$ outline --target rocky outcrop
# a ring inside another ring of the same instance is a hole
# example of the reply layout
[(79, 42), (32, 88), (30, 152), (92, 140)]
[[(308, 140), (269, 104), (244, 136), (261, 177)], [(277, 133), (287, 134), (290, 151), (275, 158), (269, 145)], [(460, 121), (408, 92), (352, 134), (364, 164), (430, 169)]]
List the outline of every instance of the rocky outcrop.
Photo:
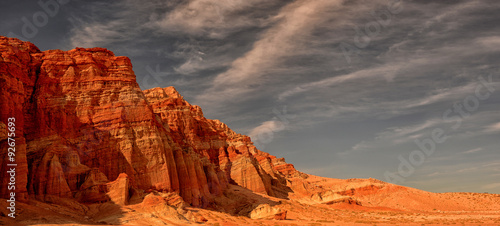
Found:
[[(75, 198), (81, 201), (106, 201), (106, 183), (117, 178), (122, 173), (126, 173), (131, 187), (144, 190), (151, 189), (181, 193), (181, 196), (195, 206), (207, 206), (214, 195), (220, 195), (227, 180), (217, 167), (202, 159), (203, 156), (181, 148), (173, 139), (161, 119), (156, 116), (136, 81), (130, 60), (125, 57), (118, 57), (108, 50), (101, 48), (84, 49), (80, 48), (68, 51), (52, 50), (42, 52), (32, 44), (15, 39), (0, 37), (0, 50), (2, 54), (0, 61), (0, 86), (1, 96), (0, 121), (5, 124), (9, 117), (16, 117), (16, 132), (17, 194), (44, 200), (48, 196)], [(0, 142), (2, 159), (6, 160), (7, 149), (5, 138)], [(5, 198), (7, 194), (6, 186), (2, 186), (1, 196)], [(5, 175), (1, 175), (2, 184), (6, 184), (8, 179)], [(1, 167), (5, 167), (7, 162), (3, 162)]]
[(286, 163), (283, 158), (279, 159), (273, 156), (259, 150), (255, 147), (248, 136), (235, 133), (223, 123), (218, 120), (211, 120), (204, 117), (201, 108), (197, 106), (189, 104), (172, 86), (166, 88), (156, 88), (144, 91), (145, 95), (153, 110), (162, 120), (168, 128), (168, 133), (179, 146), (184, 150), (189, 150), (205, 157), (212, 164), (219, 168), (231, 182), (256, 192), (279, 197), (286, 197), (290, 190), (286, 185), (286, 178), (302, 174), (294, 169), (293, 165)]
[(119, 205), (126, 205), (128, 204), (129, 194), (129, 179), (127, 174), (123, 173), (121, 174), (120, 174), (116, 180), (107, 184), (107, 190), (108, 190), (107, 194), (112, 202)]
[[(258, 150), (252, 143), (249, 137), (235, 133), (222, 122), (204, 118), (201, 108), (190, 104), (172, 87), (151, 89), (143, 91), (139, 88), (129, 58), (117, 56), (104, 48), (78, 48), (68, 51), (55, 50), (41, 51), (31, 43), (11, 38), (0, 37), (0, 93), (0, 139), (2, 171), (6, 165), (7, 145), (5, 134), (7, 118), (16, 117), (16, 139), (17, 187), (18, 201), (29, 196), (41, 200), (54, 197), (73, 198), (81, 202), (104, 202), (109, 200), (126, 205), (129, 189), (153, 190), (177, 193), (190, 205), (204, 207), (210, 205), (214, 198), (223, 194), (228, 183), (233, 183), (260, 193), (285, 198), (291, 190), (287, 186), (287, 178), (300, 174), (292, 165)], [(0, 193), (1, 197), (7, 197), (7, 186), (1, 186)], [(5, 185), (9, 177), (1, 174), (0, 181)]]
[[(0, 120), (3, 124), (7, 124), (8, 118), (15, 117), (15, 148), (16, 154), (14, 163), (17, 164), (16, 171), (16, 187), (15, 191), (17, 200), (26, 200), (28, 196), (27, 190), (28, 178), (28, 166), (26, 156), (26, 141), (24, 137), (24, 130), (25, 124), (23, 103), (27, 101), (33, 92), (33, 88), (37, 75), (37, 68), (39, 68), (39, 61), (33, 60), (32, 55), (41, 52), (35, 45), (15, 39), (0, 37), (0, 52), (1, 56), (0, 61)], [(3, 161), (0, 167), (1, 172), (7, 172), (7, 136), (0, 140), (0, 157)], [(9, 179), (6, 174), (1, 174), (0, 179), (2, 186), (0, 189), (1, 196), (5, 198), (9, 191), (6, 185)]]
[(282, 220), (286, 220), (286, 217), (287, 211), (276, 207), (271, 206), (268, 204), (262, 204), (258, 206), (255, 209), (250, 212), (249, 217), (252, 219), (267, 219)]

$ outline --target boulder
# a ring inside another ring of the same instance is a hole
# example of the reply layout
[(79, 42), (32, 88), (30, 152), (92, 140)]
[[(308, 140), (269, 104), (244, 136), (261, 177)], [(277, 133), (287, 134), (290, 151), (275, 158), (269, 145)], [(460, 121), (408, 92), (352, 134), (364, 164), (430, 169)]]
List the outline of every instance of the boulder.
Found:
[(269, 219), (282, 220), (286, 220), (286, 215), (287, 211), (276, 207), (271, 206), (268, 204), (263, 204), (259, 205), (254, 209), (250, 212), (249, 217), (252, 219)]

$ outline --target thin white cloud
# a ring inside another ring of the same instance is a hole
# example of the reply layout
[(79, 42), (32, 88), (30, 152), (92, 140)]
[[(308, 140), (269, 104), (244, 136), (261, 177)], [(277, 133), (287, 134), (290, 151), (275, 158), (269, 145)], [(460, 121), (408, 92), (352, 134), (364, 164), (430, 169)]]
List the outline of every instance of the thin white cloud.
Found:
[[(402, 115), (419, 112), (423, 112), (427, 110), (426, 106), (438, 103), (445, 103), (450, 104), (473, 93), (478, 82), (472, 82), (468, 84), (451, 88), (435, 90), (430, 91), (424, 96), (411, 97), (401, 100), (373, 99), (362, 100), (370, 95), (374, 96), (386, 89), (381, 83), (381, 89), (374, 88), (370, 90), (360, 90), (347, 96), (342, 96), (341, 100), (332, 99), (328, 110), (322, 109), (308, 112), (309, 117), (318, 118), (324, 117), (327, 118), (332, 118), (336, 120), (347, 120), (350, 118), (389, 118)], [(299, 86), (303, 88), (297, 88), (293, 90), (282, 93), (283, 96), (291, 95), (295, 95), (299, 92), (305, 92), (307, 86)], [(311, 84), (309, 90), (319, 89), (324, 85), (321, 81), (316, 83)], [(310, 109), (307, 104), (301, 108)], [(444, 112), (446, 108), (441, 109)], [(341, 79), (336, 81), (342, 81)]]
[[(435, 16), (427, 20), (420, 29), (417, 30), (417, 32), (423, 32), (426, 30), (430, 29), (434, 26), (439, 25), (445, 25), (445, 30), (441, 32), (448, 32), (457, 28), (460, 26), (460, 23), (457, 21), (467, 17), (464, 17), (465, 12), (471, 11), (485, 7), (481, 4), (478, 4), (478, 2), (470, 1), (465, 1), (467, 2), (460, 3), (452, 6), (446, 10), (436, 13), (433, 11)], [(432, 10), (427, 8), (427, 12), (428, 11)]]
[(83, 24), (79, 28), (72, 30), (72, 35), (70, 39), (70, 45), (74, 47), (79, 47), (90, 48), (95, 47), (104, 46), (111, 42), (119, 40), (116, 38), (119, 37), (123, 34), (113, 29), (118, 26), (121, 26), (125, 24), (123, 21), (110, 21), (112, 22), (102, 24), (100, 23), (92, 23), (82, 22)]
[(496, 123), (487, 127), (486, 131), (489, 132), (495, 132), (500, 131), (500, 122)]
[(285, 127), (284, 123), (280, 121), (270, 120), (271, 121), (266, 121), (251, 130), (248, 135), (249, 136), (251, 137), (253, 142), (255, 142), (263, 144), (268, 143), (272, 141), (274, 137), (274, 133), (281, 131), (285, 129)]
[(397, 127), (387, 128), (386, 130), (376, 134), (374, 139), (370, 141), (362, 141), (351, 148), (352, 151), (360, 151), (379, 150), (383, 147), (387, 147), (414, 141), (414, 140), (423, 136), (431, 128), (436, 128), (439, 124), (444, 123), (438, 119), (432, 119), (419, 124), (409, 125), (411, 126)]
[(396, 72), (400, 69), (400, 67), (391, 65), (379, 67), (372, 69), (368, 69), (357, 71), (353, 73), (348, 74), (334, 77), (325, 79), (315, 82), (308, 83), (286, 91), (279, 95), (278, 99), (281, 100), (297, 94), (311, 90), (333, 86), (344, 82), (352, 80), (365, 79), (377, 80), (389, 78), (392, 78)]
[(251, 86), (260, 83), (264, 74), (270, 70), (276, 70), (283, 57), (292, 55), (294, 50), (300, 47), (300, 41), (295, 38), (309, 34), (313, 31), (314, 25), (327, 18), (321, 16), (324, 11), (340, 5), (342, 1), (321, 0), (315, 1), (306, 1), (302, 0), (290, 4), (284, 7), (276, 17), (279, 18), (279, 22), (264, 33), (257, 42), (255, 42), (252, 49), (243, 56), (235, 60), (231, 65), (230, 69), (216, 77), (211, 88), (197, 99), (202, 102), (208, 102), (213, 101), (215, 97), (217, 102), (223, 102), (228, 99), (248, 93), (252, 91)]
[(252, 137), (256, 137), (257, 135), (258, 134), (267, 130), (276, 132), (281, 131), (285, 128), (284, 127), (283, 123), (279, 121), (271, 120), (272, 121), (267, 121), (262, 123), (257, 127), (256, 127), (249, 132), (249, 136)]
[(233, 44), (228, 44), (220, 46), (212, 47), (208, 47), (201, 44), (195, 41), (189, 41), (176, 46), (177, 50), (170, 55), (174, 57), (183, 61), (185, 61), (179, 65), (173, 67), (174, 71), (179, 74), (184, 75), (196, 75), (202, 71), (212, 69), (225, 67), (229, 66), (232, 61), (233, 60), (231, 56), (227, 54), (231, 48), (235, 48)]
[(475, 40), (478, 43), (482, 45), (487, 48), (498, 48), (496, 47), (500, 46), (500, 36), (491, 36), (487, 37), (480, 37)]
[(273, 21), (272, 18), (259, 18), (247, 13), (252, 12), (252, 8), (262, 5), (269, 4), (269, 1), (261, 0), (192, 0), (180, 4), (173, 10), (163, 15), (153, 15), (150, 22), (146, 26), (165, 33), (179, 33), (200, 36), (207, 36), (211, 38), (223, 38), (230, 34), (243, 29), (251, 27), (262, 27)]
[(444, 101), (455, 100), (463, 96), (474, 93), (474, 89), (477, 87), (478, 83), (477, 82), (473, 82), (463, 86), (459, 86), (451, 88), (439, 90), (432, 91), (435, 93), (420, 99), (409, 101), (409, 103), (405, 105), (405, 108), (409, 108), (418, 107), (422, 106), (436, 103)]
[(481, 148), (477, 148), (473, 149), (463, 152), (465, 154), (470, 154), (478, 152), (484, 150)]
[[(396, 76), (402, 76), (406, 77), (413, 76), (418, 77), (415, 75), (404, 73), (410, 71), (418, 71), (425, 67), (430, 68), (438, 65), (447, 64), (458, 58), (462, 58), (494, 51), (490, 46), (483, 44), (486, 42), (491, 43), (494, 38), (490, 37), (485, 40), (480, 38), (472, 45), (464, 46), (461, 42), (454, 45), (443, 46), (427, 51), (429, 52), (413, 55), (406, 51), (401, 54), (384, 56), (381, 60), (385, 60), (383, 65), (355, 71), (351, 73), (323, 79), (318, 81), (306, 83), (285, 91), (278, 96), (279, 101), (295, 95), (312, 90), (327, 88), (350, 81), (357, 80), (364, 82), (368, 80), (372, 82), (390, 82), (394, 80)], [(453, 97), (457, 94), (468, 92), (477, 86), (477, 81), (466, 86), (455, 87), (444, 89), (430, 97), (426, 97), (418, 102), (409, 103), (407, 107), (416, 107), (433, 103)], [(456, 53), (457, 58), (446, 58), (441, 56), (446, 56)], [(379, 91), (379, 89), (373, 89), (373, 91)], [(393, 47), (389, 47), (390, 52)]]
[(420, 124), (402, 127), (389, 128), (388, 130), (381, 133), (375, 138), (378, 140), (393, 140), (394, 143), (403, 143), (403, 141), (412, 141), (417, 138), (423, 135), (421, 134), (416, 134), (428, 129), (433, 128), (444, 122), (438, 119), (431, 119), (433, 120), (428, 120)]
[[(123, 0), (121, 1), (111, 1), (95, 2), (85, 5), (84, 14), (80, 14), (81, 12), (77, 11), (72, 15), (71, 19), (73, 26), (70, 31), (69, 44), (71, 48), (78, 47), (83, 47), (87, 48), (96, 47), (106, 47), (118, 43), (134, 43), (149, 39), (150, 37), (143, 34), (150, 32), (145, 26), (149, 19), (151, 12), (163, 5), (159, 2), (147, 1)], [(130, 46), (127, 48), (123, 48), (130, 55), (145, 50), (131, 50)]]
[(434, 172), (426, 175), (424, 176), (429, 177), (441, 176), (445, 174), (446, 173)]
[(351, 148), (354, 152), (355, 151), (365, 150), (371, 147), (366, 141), (361, 141), (363, 142), (358, 143)]

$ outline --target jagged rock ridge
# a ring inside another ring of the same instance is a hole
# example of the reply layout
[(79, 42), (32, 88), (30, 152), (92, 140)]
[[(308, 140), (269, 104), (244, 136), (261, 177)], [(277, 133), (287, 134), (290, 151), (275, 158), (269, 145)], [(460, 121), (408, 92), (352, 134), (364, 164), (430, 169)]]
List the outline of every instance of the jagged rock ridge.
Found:
[[(136, 190), (153, 190), (178, 192), (185, 201), (194, 206), (208, 206), (214, 197), (222, 195), (228, 183), (233, 183), (257, 192), (278, 197), (286, 197), (290, 191), (285, 178), (300, 175), (293, 166), (256, 148), (248, 136), (237, 134), (220, 121), (205, 119), (199, 107), (190, 104), (172, 87), (141, 91), (135, 77), (130, 60), (125, 57), (118, 57), (104, 48), (77, 49), (67, 51), (55, 50), (41, 51), (31, 43), (11, 38), (0, 37), (0, 69), (1, 93), (0, 128), (4, 133), (7, 118), (16, 117), (16, 128), (18, 175), (18, 193), (21, 199), (33, 198), (41, 200), (49, 200), (53, 197), (74, 198), (81, 202), (101, 202), (110, 200), (109, 190), (113, 187), (129, 187), (131, 197)], [(6, 156), (6, 142), (2, 139), (2, 157)], [(2, 197), (7, 197), (6, 185), (0, 189)], [(6, 183), (8, 178), (2, 174), (1, 183)]]

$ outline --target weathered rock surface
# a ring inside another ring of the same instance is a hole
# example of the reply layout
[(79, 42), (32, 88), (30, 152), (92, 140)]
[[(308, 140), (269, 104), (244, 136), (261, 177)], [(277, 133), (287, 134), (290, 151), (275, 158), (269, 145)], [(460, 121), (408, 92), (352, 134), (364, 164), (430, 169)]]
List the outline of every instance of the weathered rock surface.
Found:
[[(159, 115), (168, 129), (168, 133), (182, 149), (192, 151), (206, 158), (211, 163), (224, 172), (226, 178), (239, 185), (256, 192), (278, 197), (286, 197), (290, 190), (286, 185), (286, 178), (300, 174), (291, 164), (287, 164), (284, 159), (280, 159), (259, 150), (255, 147), (248, 136), (235, 133), (223, 123), (218, 120), (212, 120), (204, 118), (201, 108), (190, 104), (172, 87), (166, 88), (156, 88), (144, 91), (146, 98), (151, 105), (155, 114)], [(211, 192), (218, 193), (220, 192), (216, 184), (209, 183)], [(224, 178), (222, 174), (216, 176), (214, 172), (209, 174), (213, 178)]]
[(287, 211), (276, 207), (271, 206), (268, 204), (262, 204), (258, 206), (255, 209), (250, 212), (249, 217), (252, 219), (269, 219), (282, 220), (286, 220), (286, 217)]
[(0, 122), (0, 140), (4, 140), (8, 138), (8, 133), (6, 124), (5, 124), (2, 122)]
[[(140, 189), (153, 189), (179, 192), (195, 206), (203, 206), (208, 204), (212, 195), (221, 194), (224, 184), (219, 182), (219, 177), (214, 177), (217, 171), (214, 165), (203, 164), (199, 156), (190, 156), (196, 154), (183, 151), (170, 137), (161, 119), (157, 118), (135, 80), (135, 76), (129, 59), (125, 57), (117, 57), (109, 51), (101, 48), (83, 49), (79, 48), (69, 51), (52, 50), (41, 52), (34, 45), (15, 39), (0, 37), (0, 48), (2, 56), (0, 61), (1, 101), (0, 120), (6, 124), (8, 117), (16, 117), (16, 122), (18, 186), (16, 192), (21, 195), (26, 194), (43, 201), (46, 195), (71, 198), (76, 197), (82, 201), (104, 201), (108, 179), (115, 180), (122, 172), (128, 175), (130, 186)], [(179, 182), (187, 171), (197, 179), (181, 189)], [(6, 142), (2, 140), (2, 159), (6, 160)], [(207, 175), (211, 178), (214, 194), (210, 192)], [(6, 186), (1, 187), (2, 198), (7, 196)], [(187, 160), (183, 163), (177, 162), (174, 156)], [(8, 178), (2, 175), (2, 185)]]
[[(8, 118), (15, 117), (15, 132), (16, 148), (15, 146), (16, 156), (15, 163), (17, 164), (16, 171), (16, 195), (17, 200), (26, 200), (28, 195), (27, 191), (28, 175), (28, 166), (26, 156), (26, 141), (23, 134), (25, 125), (23, 104), (30, 98), (37, 75), (37, 69), (39, 66), (39, 62), (32, 59), (32, 55), (40, 52), (36, 46), (30, 43), (23, 42), (17, 39), (11, 39), (0, 36), (0, 55), (1, 53), (0, 63), (0, 121), (7, 125)], [(3, 138), (0, 142), (0, 157), (3, 161), (0, 169), (3, 173), (7, 171), (7, 140)], [(1, 174), (0, 179), (2, 185), (0, 192), (4, 198), (9, 191), (6, 185), (9, 179), (5, 174)]]
[(112, 202), (119, 205), (126, 205), (128, 204), (129, 194), (129, 179), (127, 174), (123, 173), (121, 173), (116, 180), (107, 184), (107, 190), (108, 190), (107, 194)]
[[(177, 192), (188, 203), (194, 206), (208, 206), (215, 197), (222, 195), (228, 183), (234, 183), (256, 192), (278, 197), (287, 197), (289, 190), (285, 179), (298, 173), (291, 164), (287, 164), (282, 160), (256, 149), (248, 136), (237, 134), (220, 121), (205, 119), (200, 107), (189, 104), (173, 87), (149, 89), (143, 92), (137, 84), (130, 60), (125, 57), (118, 57), (104, 48), (76, 49), (68, 51), (55, 50), (41, 51), (31, 43), (11, 38), (0, 37), (0, 49), (2, 56), (0, 60), (0, 115), (1, 155), (4, 160), (1, 167), (5, 171), (7, 149), (5, 137), (7, 118), (16, 117), (16, 134), (17, 192), (21, 199), (29, 196), (43, 201), (51, 197), (74, 198), (81, 202), (103, 202), (115, 199), (122, 204), (127, 204), (124, 191), (110, 197), (108, 187), (129, 187), (135, 189)], [(0, 189), (0, 197), (7, 197), (6, 185)], [(9, 178), (2, 174), (0, 179), (4, 185)], [(115, 181), (118, 185), (109, 185), (111, 180)]]

